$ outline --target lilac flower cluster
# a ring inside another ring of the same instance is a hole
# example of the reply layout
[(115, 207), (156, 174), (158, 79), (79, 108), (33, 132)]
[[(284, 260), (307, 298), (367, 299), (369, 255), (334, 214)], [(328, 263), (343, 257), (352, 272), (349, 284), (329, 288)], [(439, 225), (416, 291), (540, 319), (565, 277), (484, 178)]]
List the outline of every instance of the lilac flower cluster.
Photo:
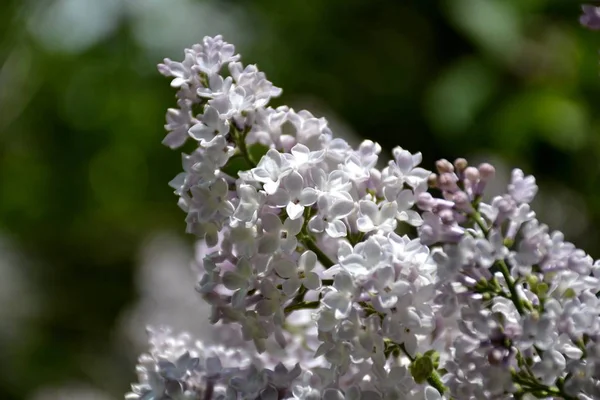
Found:
[(158, 67), (176, 89), (179, 108), (168, 110), (165, 144), (175, 149), (191, 139), (196, 146), (192, 154), (183, 154), (183, 172), (170, 182), (186, 215), (187, 231), (200, 237), (203, 250), (197, 262), (203, 273), (196, 288), (212, 308), (210, 321), (220, 331), (220, 347), (208, 346), (163, 330), (151, 331), (151, 352), (139, 359), (140, 382), (126, 398), (133, 400), (191, 399), (419, 399), (600, 399), (600, 264), (537, 220), (530, 204), (538, 189), (534, 178), (515, 168), (505, 194), (484, 202), (483, 195), (496, 170), (489, 163), (471, 167), (465, 159), (437, 161), (435, 174), (420, 167), (421, 157), (397, 146), (385, 168), (377, 168), (381, 146), (367, 139), (356, 148), (333, 136), (324, 119), (286, 107), (270, 108), (268, 102), (281, 93), (254, 65), (244, 67), (232, 46), (216, 36), (186, 50), (184, 62), (166, 61)]

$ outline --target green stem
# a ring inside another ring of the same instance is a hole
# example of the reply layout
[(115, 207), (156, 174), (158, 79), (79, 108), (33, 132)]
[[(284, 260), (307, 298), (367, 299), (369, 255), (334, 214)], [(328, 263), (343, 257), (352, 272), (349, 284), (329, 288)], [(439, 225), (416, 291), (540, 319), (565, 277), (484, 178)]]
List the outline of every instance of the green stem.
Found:
[(405, 346), (404, 343), (401, 343), (399, 346), (400, 350), (408, 357), (411, 362), (414, 362), (415, 360), (415, 358), (410, 355)]
[(554, 387), (550, 387), (535, 381), (532, 381), (520, 375), (515, 371), (513, 370), (511, 374), (514, 382), (519, 384), (522, 388), (523, 393), (528, 393), (532, 394), (537, 397), (547, 397), (560, 398), (566, 400), (576, 400), (577, 398), (569, 395), (565, 393), (561, 385)]
[(498, 260), (497, 263), (499, 269), (503, 276), (509, 289), (511, 296), (512, 301), (520, 315), (524, 315), (525, 312), (522, 300), (520, 298), (516, 289), (515, 283), (504, 260)]
[(303, 303), (304, 301), (304, 297), (308, 290), (304, 285), (301, 285), (298, 291), (298, 292), (294, 298), (291, 303), (288, 307), (298, 304)]
[(241, 154), (249, 165), (256, 168), (256, 162), (251, 158), (246, 144), (245, 139), (246, 134), (237, 130), (238, 129), (232, 128), (233, 130), (231, 137), (238, 148)]
[(447, 389), (442, 381), (440, 376), (438, 372), (434, 370), (430, 375), (427, 380), (429, 384), (433, 387), (441, 394), (448, 390)]
[[(520, 315), (525, 315), (525, 307), (517, 292), (515, 282), (511, 275), (508, 267), (503, 259), (501, 259), (494, 264), (491, 269), (492, 271), (499, 270), (503, 276), (510, 291), (511, 299), (514, 304)], [(474, 211), (474, 212), (470, 214), (471, 219), (480, 227), (486, 236), (488, 235), (489, 229), (478, 211)]]
[(474, 211), (470, 216), (475, 223), (480, 227), (487, 237), (489, 230), (489, 229), (478, 211)]

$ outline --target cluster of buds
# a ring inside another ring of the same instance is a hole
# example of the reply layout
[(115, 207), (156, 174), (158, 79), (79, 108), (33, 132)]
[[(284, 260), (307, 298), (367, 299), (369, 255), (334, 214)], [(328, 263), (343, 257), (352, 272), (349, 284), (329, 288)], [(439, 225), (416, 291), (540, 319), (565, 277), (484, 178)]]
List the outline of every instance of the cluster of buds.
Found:
[(515, 168), (505, 194), (485, 202), (484, 191), (496, 173), (492, 165), (469, 166), (465, 159), (437, 161), (437, 175), (419, 166), (422, 155), (397, 147), (384, 169), (377, 168), (381, 147), (368, 139), (355, 148), (332, 134), (325, 119), (286, 107), (269, 108), (270, 99), (282, 93), (253, 65), (243, 67), (233, 46), (216, 36), (186, 50), (184, 62), (166, 61), (158, 67), (176, 89), (179, 108), (168, 110), (166, 144), (175, 149), (191, 139), (197, 146), (192, 153), (183, 155), (183, 172), (170, 182), (186, 215), (187, 231), (198, 236), (201, 247), (197, 262), (201, 276), (196, 288), (211, 306), (210, 321), (219, 333), (219, 346), (207, 346), (164, 330), (151, 332), (151, 352), (140, 357), (140, 381), (126, 397), (131, 400), (256, 399), (405, 399), (424, 400), (533, 399), (600, 399), (600, 277), (600, 264), (537, 220), (529, 204), (537, 192), (536, 180)]
[(464, 228), (460, 227), (467, 222), (476, 212), (476, 208), (481, 201), (484, 190), (487, 184), (495, 175), (494, 167), (486, 163), (482, 164), (477, 168), (470, 166), (465, 158), (458, 158), (453, 164), (443, 158), (436, 163), (438, 174), (431, 174), (428, 179), (429, 187), (441, 191), (441, 198), (436, 198), (429, 192), (421, 193), (417, 200), (417, 205), (423, 212), (424, 223), (420, 228), (419, 236), (424, 244), (429, 245), (441, 242), (458, 242), (464, 235)]

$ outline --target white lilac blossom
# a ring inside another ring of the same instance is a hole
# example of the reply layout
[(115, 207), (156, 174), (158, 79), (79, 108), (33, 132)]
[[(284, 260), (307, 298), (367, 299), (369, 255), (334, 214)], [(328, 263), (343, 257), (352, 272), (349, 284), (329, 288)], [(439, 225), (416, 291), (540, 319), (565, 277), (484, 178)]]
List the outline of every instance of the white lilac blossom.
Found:
[[(218, 36), (187, 49), (182, 63), (166, 60), (158, 68), (177, 90), (179, 109), (168, 109), (166, 146), (179, 147), (189, 136), (198, 147), (183, 159), (183, 172), (170, 182), (186, 215), (187, 231), (196, 234), (203, 244), (197, 262), (201, 278), (196, 288), (211, 307), (210, 321), (217, 331), (221, 346), (206, 346), (187, 335), (175, 335), (167, 330), (150, 330), (151, 351), (139, 359), (140, 381), (126, 398), (140, 400), (187, 399), (403, 399), (428, 400), (533, 399), (600, 399), (600, 264), (538, 220), (530, 205), (538, 190), (535, 178), (516, 168), (505, 192), (484, 203), (483, 195), (496, 170), (489, 163), (471, 167), (465, 159), (437, 161), (435, 174), (419, 166), (423, 157), (397, 146), (384, 169), (377, 169), (381, 146), (367, 139), (356, 149), (332, 134), (325, 119), (285, 107), (269, 108), (269, 100), (281, 93), (255, 66), (243, 66), (233, 47)], [(585, 7), (588, 26), (596, 11)]]

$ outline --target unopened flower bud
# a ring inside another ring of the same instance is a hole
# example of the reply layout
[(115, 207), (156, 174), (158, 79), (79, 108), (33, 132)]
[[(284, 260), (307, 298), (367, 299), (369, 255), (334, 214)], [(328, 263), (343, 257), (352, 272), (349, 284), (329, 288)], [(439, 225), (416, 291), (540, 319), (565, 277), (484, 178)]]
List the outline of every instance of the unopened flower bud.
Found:
[(469, 196), (463, 191), (459, 191), (455, 193), (454, 192), (452, 199), (454, 201), (456, 209), (457, 209), (464, 212), (469, 213), (473, 212), (474, 210), (471, 204)]
[(486, 183), (493, 179), (495, 175), (495, 169), (491, 164), (487, 163), (482, 163), (478, 168), (480, 175), (482, 181)]
[(426, 192), (422, 192), (424, 193), (419, 194), (416, 202), (418, 207), (422, 210), (427, 211), (431, 211), (435, 206), (435, 201), (433, 197), (430, 193)]
[(456, 170), (457, 173), (461, 173), (468, 167), (468, 163), (466, 159), (462, 158), (457, 158), (454, 162), (454, 166)]
[(449, 225), (455, 222), (454, 213), (453, 211), (448, 209), (444, 209), (439, 212), (439, 216), (444, 224)]
[(456, 183), (457, 181), (457, 176), (453, 173), (444, 173), (438, 176), (438, 188), (443, 191), (448, 192), (454, 192), (460, 189), (459, 188)]
[(480, 176), (479, 170), (477, 168), (469, 166), (464, 171), (465, 178), (473, 183), (477, 182), (479, 180)]
[(433, 188), (437, 188), (438, 182), (438, 178), (437, 174), (431, 173), (433, 174), (430, 174), (427, 180), (428, 187)]
[(444, 159), (441, 159), (436, 162), (436, 167), (439, 173), (441, 174), (454, 172), (454, 167), (448, 160)]

